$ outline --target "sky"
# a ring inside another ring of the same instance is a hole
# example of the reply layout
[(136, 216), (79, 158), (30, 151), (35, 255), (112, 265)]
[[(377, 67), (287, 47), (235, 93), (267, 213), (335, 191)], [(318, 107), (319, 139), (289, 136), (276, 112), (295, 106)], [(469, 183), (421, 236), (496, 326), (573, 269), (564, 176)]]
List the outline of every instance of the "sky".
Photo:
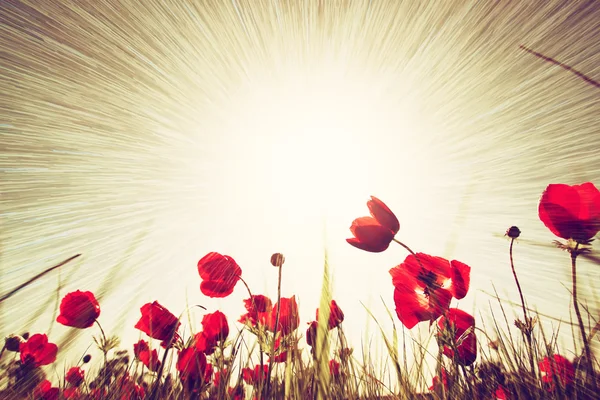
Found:
[[(362, 252), (346, 243), (352, 219), (369, 214), (365, 202), (373, 195), (385, 201), (401, 222), (397, 238), (415, 250), (462, 261), (472, 267), (470, 294), (455, 305), (476, 315), (481, 324), (499, 310), (493, 287), (504, 300), (519, 301), (508, 258), (509, 241), (501, 236), (513, 224), (524, 233), (514, 249), (515, 265), (529, 306), (548, 316), (543, 325), (551, 330), (561, 319), (565, 350), (570, 347), (570, 267), (568, 255), (550, 245), (554, 238), (536, 216), (540, 195), (549, 183), (600, 183), (599, 90), (570, 72), (521, 50), (520, 44), (569, 65), (593, 79), (600, 80), (600, 8), (595, 1), (501, 2), (451, 1), (224, 1), (8, 1), (0, 2), (0, 293), (5, 293), (36, 274), (75, 254), (83, 255), (0, 304), (0, 336), (22, 331), (45, 332), (64, 349), (65, 363), (78, 358), (94, 331), (73, 331), (54, 322), (59, 299), (73, 290), (92, 290), (100, 300), (104, 330), (123, 337), (123, 346), (131, 345), (141, 334), (133, 328), (143, 304), (156, 300), (178, 315), (194, 304), (224, 311), (233, 323), (244, 311), (242, 299), (249, 297), (241, 284), (224, 300), (202, 296), (196, 262), (211, 250), (234, 257), (253, 292), (276, 297), (277, 272), (268, 261), (275, 251), (285, 254), (281, 296), (299, 298), (302, 333), (313, 318), (321, 290), (325, 248), (332, 273), (332, 294), (346, 315), (344, 328), (355, 347), (371, 339), (382, 342), (367, 307), (389, 333), (392, 325), (384, 305), (394, 310), (390, 268), (401, 263), (408, 253), (397, 244), (380, 254)], [(598, 265), (582, 259), (579, 264), (580, 292), (597, 316), (595, 278)], [(204, 313), (195, 307), (189, 314), (197, 324)], [(420, 326), (409, 333), (427, 335), (427, 326)], [(505, 303), (509, 316), (520, 310)]]

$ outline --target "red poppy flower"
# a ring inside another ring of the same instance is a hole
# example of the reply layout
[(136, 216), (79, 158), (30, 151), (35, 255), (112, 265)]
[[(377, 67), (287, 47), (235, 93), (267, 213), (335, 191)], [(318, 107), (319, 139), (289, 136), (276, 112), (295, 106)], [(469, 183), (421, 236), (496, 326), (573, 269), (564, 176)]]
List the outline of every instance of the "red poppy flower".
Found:
[(337, 361), (333, 359), (329, 361), (329, 365), (330, 375), (332, 375), (334, 377), (338, 377), (340, 374), (340, 363)]
[(50, 381), (44, 379), (34, 390), (34, 398), (41, 400), (58, 400), (60, 393), (59, 388), (53, 387)]
[(441, 332), (451, 329), (454, 334), (454, 342), (453, 344), (456, 348), (458, 354), (454, 358), (454, 352), (450, 346), (446, 345), (443, 348), (443, 353), (448, 357), (455, 360), (459, 364), (467, 366), (472, 364), (477, 359), (477, 345), (476, 336), (474, 331), (475, 323), (474, 317), (460, 309), (452, 308), (438, 321), (438, 326)]
[(245, 398), (245, 391), (243, 385), (239, 384), (241, 385), (237, 385), (234, 387), (229, 387), (227, 391), (228, 395), (231, 400), (244, 400)]
[(226, 340), (229, 333), (229, 328), (226, 316), (221, 311), (216, 311), (211, 314), (206, 314), (203, 318), (201, 323), (203, 328), (203, 333), (209, 338), (217, 342)]
[(36, 367), (50, 364), (55, 361), (58, 348), (56, 344), (50, 343), (48, 342), (48, 338), (46, 334), (35, 334), (30, 336), (26, 342), (20, 344), (20, 359), (23, 364), (31, 363)]
[(509, 399), (508, 390), (506, 390), (503, 386), (499, 385), (496, 390), (495, 393), (496, 400), (507, 400)]
[(171, 339), (176, 340), (177, 331), (180, 325), (179, 319), (156, 301), (152, 303), (148, 303), (140, 308), (142, 315), (139, 321), (136, 323), (135, 328), (142, 331), (152, 338), (166, 342), (170, 341)]
[(80, 386), (83, 381), (84, 381), (85, 373), (81, 368), (77, 367), (73, 367), (68, 370), (68, 371), (65, 376), (65, 380), (71, 385), (76, 387)]
[(145, 397), (145, 391), (143, 387), (139, 385), (127, 374), (120, 376), (117, 380), (117, 384), (119, 388), (119, 392), (121, 400), (144, 399)]
[(539, 364), (539, 368), (542, 375), (542, 381), (547, 384), (549, 384), (548, 389), (553, 391), (554, 387), (554, 377), (556, 377), (559, 383), (564, 387), (566, 387), (574, 381), (575, 373), (574, 365), (566, 358), (560, 355), (555, 355), (551, 358), (545, 357)]
[(60, 306), (60, 314), (57, 318), (57, 321), (63, 325), (82, 329), (91, 327), (100, 315), (100, 307), (92, 292), (82, 292), (78, 290), (77, 291), (69, 293), (62, 299)]
[(194, 337), (194, 345), (196, 350), (205, 354), (206, 355), (212, 355), (214, 352), (218, 343), (217, 342), (214, 337), (209, 337), (203, 332), (198, 332)]
[[(448, 385), (447, 372), (443, 367), (441, 370), (442, 382), (442, 384), (446, 391), (447, 389), (448, 391)], [(436, 376), (438, 375), (434, 376), (432, 380), (432, 384), (428, 389), (431, 391), (435, 390), (438, 385), (440, 384), (440, 380), (438, 376)]]
[(270, 299), (263, 295), (253, 295), (249, 298), (244, 300), (245, 307), (248, 312), (240, 317), (239, 322), (242, 323), (248, 323), (252, 326), (257, 326), (258, 322), (264, 325), (268, 323), (272, 307), (272, 303)]
[(545, 190), (541, 197), (538, 210), (540, 219), (555, 235), (564, 239), (570, 239), (584, 243), (593, 238), (600, 230), (600, 192), (592, 183), (588, 182), (580, 185), (550, 184)]
[(285, 346), (285, 343), (282, 347), (282, 341), (280, 336), (279, 335), (275, 341), (274, 351), (275, 355), (273, 358), (273, 362), (277, 363), (281, 363), (286, 362), (288, 354), (288, 352)]
[(318, 321), (314, 321), (310, 323), (308, 328), (306, 332), (306, 340), (308, 345), (312, 347), (316, 344), (316, 340), (318, 325)]
[(159, 361), (158, 354), (156, 349), (150, 350), (149, 344), (145, 340), (141, 340), (134, 344), (134, 352), (135, 358), (141, 362), (151, 371), (155, 372), (159, 369), (161, 362)]
[(207, 296), (215, 298), (222, 298), (231, 294), (240, 277), (242, 272), (240, 268), (233, 258), (215, 252), (211, 252), (199, 260), (197, 265), (200, 276), (202, 280), (200, 287), (201, 292)]
[(189, 388), (193, 388), (207, 383), (211, 381), (213, 369), (211, 364), (208, 364), (205, 354), (196, 350), (196, 348), (192, 346), (184, 349), (179, 352), (176, 368), (180, 375), (180, 380)]
[(380, 200), (373, 196), (367, 203), (371, 216), (358, 218), (353, 221), (350, 229), (354, 237), (347, 239), (347, 242), (353, 246), (366, 251), (373, 252), (381, 252), (387, 249), (394, 237), (398, 233), (400, 226), (398, 220), (392, 211)]
[[(280, 305), (279, 322), (277, 331), (283, 335), (287, 335), (299, 327), (299, 317), (298, 308), (294, 295), (290, 298), (280, 298)], [(273, 307), (270, 318), (269, 325), (269, 330), (274, 333), (277, 315), (277, 302)]]
[(218, 387), (223, 383), (224, 386), (227, 386), (228, 382), (226, 382), (225, 379), (228, 381), (227, 377), (229, 372), (226, 367), (224, 369), (217, 371), (214, 372), (213, 380), (213, 384)]
[(254, 369), (248, 368), (242, 368), (242, 377), (245, 382), (250, 385), (256, 385), (262, 382), (266, 381), (268, 374), (268, 365), (255, 365)]
[[(344, 315), (342, 311), (334, 300), (332, 300), (330, 306), (330, 311), (328, 323), (328, 327), (330, 330), (338, 326), (342, 323), (344, 319)], [(317, 309), (316, 314), (316, 319), (318, 322), (319, 314), (319, 309)]]
[(81, 399), (84, 397), (79, 387), (68, 387), (63, 389), (63, 396), (65, 399), (72, 400)]
[(443, 258), (431, 256), (424, 253), (417, 253), (418, 259), (412, 254), (406, 257), (405, 262), (389, 270), (392, 277), (392, 282), (395, 287), (394, 296), (398, 318), (409, 329), (413, 328), (418, 322), (429, 320), (434, 321), (448, 309), (452, 297), (463, 299), (467, 294), (470, 282), (470, 267), (463, 263), (455, 260), (449, 261)]

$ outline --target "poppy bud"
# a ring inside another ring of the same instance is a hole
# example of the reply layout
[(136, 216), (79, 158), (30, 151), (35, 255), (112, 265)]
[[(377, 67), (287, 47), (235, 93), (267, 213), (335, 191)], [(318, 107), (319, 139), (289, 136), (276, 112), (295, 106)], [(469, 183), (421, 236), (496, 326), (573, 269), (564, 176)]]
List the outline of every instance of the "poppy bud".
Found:
[(285, 258), (283, 254), (279, 253), (274, 253), (271, 257), (270, 261), (272, 265), (276, 267), (280, 267), (284, 264), (285, 260)]
[(91, 358), (92, 358), (90, 354), (86, 354), (83, 358), (83, 363), (87, 363), (90, 362)]
[(19, 350), (20, 344), (25, 342), (25, 340), (23, 337), (16, 335), (9, 335), (5, 340), (5, 346), (6, 350), (13, 352), (19, 352)]
[(519, 237), (521, 232), (518, 227), (514, 226), (511, 226), (506, 232), (506, 236), (507, 236), (514, 239)]

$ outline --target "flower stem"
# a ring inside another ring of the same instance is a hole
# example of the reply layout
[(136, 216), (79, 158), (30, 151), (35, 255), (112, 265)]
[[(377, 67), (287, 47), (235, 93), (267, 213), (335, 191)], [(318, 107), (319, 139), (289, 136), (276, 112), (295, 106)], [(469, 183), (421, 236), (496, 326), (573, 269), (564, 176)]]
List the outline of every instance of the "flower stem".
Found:
[(393, 237), (393, 241), (397, 243), (407, 250), (407, 251), (415, 257), (420, 267), (423, 268), (423, 266), (419, 257), (413, 250), (403, 243), (398, 240), (394, 238)]
[(102, 346), (102, 350), (104, 358), (104, 363), (107, 364), (107, 353), (106, 349), (107, 339), (104, 331), (101, 325), (97, 319), (93, 322), (95, 322), (99, 328), (100, 329), (103, 341)]
[(596, 380), (595, 380), (592, 356), (583, 321), (579, 308), (577, 297), (576, 263), (578, 252), (579, 243), (577, 243), (575, 247), (571, 252), (572, 277), (572, 281), (573, 303), (579, 326), (582, 337), (588, 373), (588, 379), (591, 379), (594, 391), (596, 390)]
[(513, 255), (513, 246), (515, 238), (513, 236), (511, 239), (509, 251), (510, 261), (512, 271), (517, 287), (520, 297), (524, 318), (524, 322), (525, 326), (522, 332), (526, 338), (528, 344), (529, 352), (529, 357), (531, 372), (535, 375), (535, 367), (533, 346), (532, 339), (532, 322), (528, 317), (523, 294), (516, 272), (514, 264)]
[(282, 269), (282, 265), (277, 266), (279, 270), (278, 277), (278, 282), (277, 307), (275, 325), (273, 331), (274, 331), (273, 335), (273, 339), (271, 347), (271, 353), (269, 361), (269, 366), (268, 371), (266, 392), (267, 396), (270, 394), (271, 382), (271, 377), (275, 347), (275, 343), (278, 331), (279, 320), (280, 316), (280, 311), (281, 303), (280, 305), (281, 295), (281, 289)]
[[(244, 279), (240, 276), (239, 278), (246, 288), (249, 294), (250, 298), (255, 311), (257, 309), (255, 301), (248, 284), (246, 283)], [(259, 345), (260, 365), (262, 366), (264, 362), (263, 348), (262, 345)], [(259, 330), (259, 335), (258, 340), (260, 341), (262, 338), (262, 333), (261, 335), (262, 330), (261, 325), (259, 321), (257, 321), (257, 325)], [(263, 391), (259, 389), (259, 396), (258, 400), (259, 400), (263, 397), (261, 397)], [(262, 384), (263, 384), (262, 380), (259, 384), (259, 385), (262, 389)]]

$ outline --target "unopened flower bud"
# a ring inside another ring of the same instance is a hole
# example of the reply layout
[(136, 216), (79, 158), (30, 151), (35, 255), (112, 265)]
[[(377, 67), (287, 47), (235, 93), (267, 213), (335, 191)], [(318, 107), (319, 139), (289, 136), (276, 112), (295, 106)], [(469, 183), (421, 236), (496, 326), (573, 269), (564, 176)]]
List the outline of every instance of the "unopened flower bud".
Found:
[(285, 261), (285, 257), (280, 253), (276, 253), (271, 256), (271, 264), (276, 267), (281, 267)]
[(20, 346), (20, 344), (25, 342), (25, 340), (22, 336), (16, 335), (9, 335), (9, 336), (5, 338), (5, 346), (6, 350), (14, 352), (19, 352)]
[(87, 363), (90, 362), (91, 358), (92, 358), (90, 354), (86, 354), (83, 358), (83, 363)]
[(511, 226), (506, 232), (506, 236), (507, 236), (514, 239), (519, 237), (521, 232), (518, 227), (514, 226)]

